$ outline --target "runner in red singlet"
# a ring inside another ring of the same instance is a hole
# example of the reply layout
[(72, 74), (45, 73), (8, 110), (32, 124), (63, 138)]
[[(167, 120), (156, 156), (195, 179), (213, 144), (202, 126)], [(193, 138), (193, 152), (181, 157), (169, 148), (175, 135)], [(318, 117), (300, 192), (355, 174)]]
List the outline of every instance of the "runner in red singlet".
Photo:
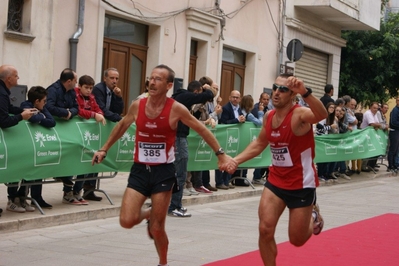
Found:
[[(153, 239), (159, 258), (159, 265), (167, 265), (168, 238), (165, 231), (165, 221), (174, 185), (176, 181), (174, 163), (174, 147), (177, 125), (180, 120), (186, 125), (197, 132), (215, 152), (218, 159), (219, 169), (225, 170), (222, 166), (229, 164), (231, 157), (225, 155), (214, 135), (188, 111), (186, 107), (167, 96), (167, 91), (173, 87), (174, 71), (165, 65), (159, 65), (153, 69), (149, 81), (148, 98), (136, 100), (131, 104), (125, 117), (115, 126), (108, 139), (101, 149), (94, 153), (92, 163), (101, 163), (110, 148), (124, 133), (132, 123), (136, 122), (136, 131), (134, 155), (134, 163), (131, 169), (127, 187), (124, 194), (120, 214), (120, 225), (125, 228), (131, 228), (146, 219), (148, 220), (148, 234)], [(152, 208), (142, 209), (142, 207), (147, 197), (151, 197)]]
[[(296, 246), (302, 246), (311, 237), (312, 233), (316, 235), (320, 233), (324, 223), (316, 203), (316, 188), (318, 184), (317, 174), (313, 161), (315, 154), (315, 146), (312, 125), (327, 117), (327, 111), (321, 101), (312, 95), (311, 89), (305, 87), (303, 81), (289, 75), (282, 74), (278, 77), (273, 85), (273, 94), (272, 101), (275, 109), (267, 112), (264, 117), (263, 126), (258, 138), (254, 141), (241, 153), (232, 160), (225, 167), (229, 173), (233, 173), (238, 165), (258, 155), (270, 144), (272, 163), (265, 187), (261, 197), (259, 208), (259, 248), (264, 265), (276, 265), (277, 248), (274, 237), (275, 230), (279, 219), (286, 207), (289, 209), (289, 238), (291, 243)], [(295, 102), (295, 98), (299, 92), (310, 108), (298, 106)]]

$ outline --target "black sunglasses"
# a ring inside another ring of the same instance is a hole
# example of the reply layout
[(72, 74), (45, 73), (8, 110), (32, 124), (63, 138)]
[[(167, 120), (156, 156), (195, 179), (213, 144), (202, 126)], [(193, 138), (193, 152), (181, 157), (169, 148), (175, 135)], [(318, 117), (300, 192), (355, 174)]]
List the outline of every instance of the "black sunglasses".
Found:
[(279, 89), (279, 91), (284, 93), (290, 91), (290, 90), (289, 88), (285, 86), (282, 86), (275, 84), (274, 83), (272, 88), (274, 92), (275, 91), (278, 89)]

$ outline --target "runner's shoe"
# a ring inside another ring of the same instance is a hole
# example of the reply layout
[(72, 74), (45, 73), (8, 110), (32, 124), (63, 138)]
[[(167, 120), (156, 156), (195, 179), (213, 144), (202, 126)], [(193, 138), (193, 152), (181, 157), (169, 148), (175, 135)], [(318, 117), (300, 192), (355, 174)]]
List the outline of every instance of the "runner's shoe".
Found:
[(313, 226), (313, 234), (316, 235), (320, 234), (320, 233), (322, 230), (324, 225), (324, 221), (320, 213), (320, 210), (318, 204), (314, 204), (316, 205), (313, 205), (313, 211), (312, 215), (314, 219)]

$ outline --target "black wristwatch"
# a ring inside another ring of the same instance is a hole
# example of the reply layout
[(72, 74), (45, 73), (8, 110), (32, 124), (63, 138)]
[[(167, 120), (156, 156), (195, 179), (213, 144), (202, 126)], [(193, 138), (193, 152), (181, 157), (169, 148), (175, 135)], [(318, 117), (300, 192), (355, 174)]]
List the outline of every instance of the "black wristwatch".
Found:
[(301, 94), (302, 98), (306, 98), (312, 93), (312, 89), (308, 87), (306, 87), (307, 92), (304, 94), (302, 96)]
[(219, 148), (217, 152), (215, 152), (216, 157), (217, 156), (225, 153), (223, 149), (224, 148)]

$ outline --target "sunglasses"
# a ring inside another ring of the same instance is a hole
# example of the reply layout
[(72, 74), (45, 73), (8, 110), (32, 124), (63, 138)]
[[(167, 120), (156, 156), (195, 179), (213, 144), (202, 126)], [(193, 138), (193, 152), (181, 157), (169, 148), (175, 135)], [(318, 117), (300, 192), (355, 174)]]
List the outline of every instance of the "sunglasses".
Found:
[(275, 84), (274, 83), (272, 88), (274, 92), (275, 91), (278, 89), (280, 92), (284, 93), (290, 91), (290, 90), (289, 88), (285, 86), (282, 86)]

